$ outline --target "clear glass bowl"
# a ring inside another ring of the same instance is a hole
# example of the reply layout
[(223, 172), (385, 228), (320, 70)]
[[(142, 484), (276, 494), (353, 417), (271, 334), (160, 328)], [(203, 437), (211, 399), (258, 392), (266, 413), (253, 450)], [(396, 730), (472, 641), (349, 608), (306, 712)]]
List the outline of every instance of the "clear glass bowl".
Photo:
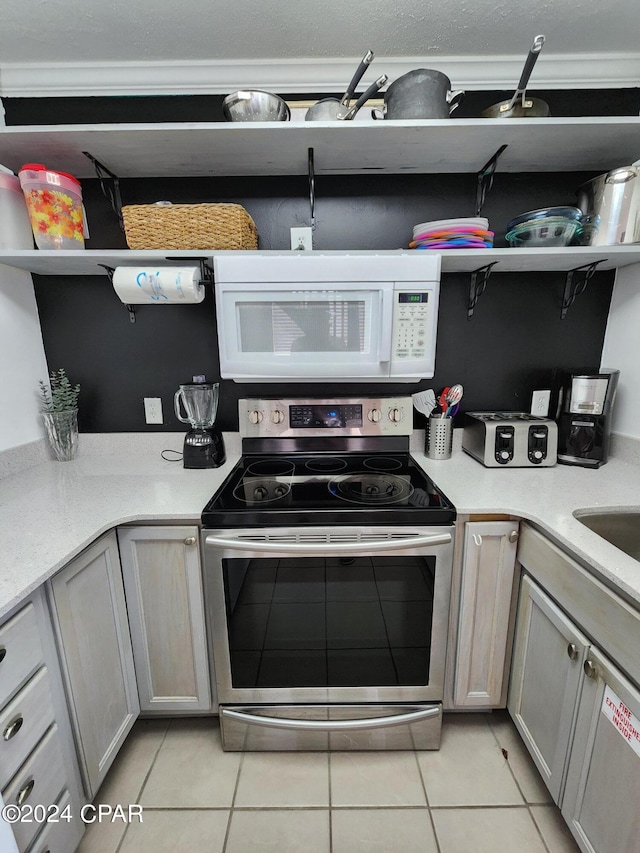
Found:
[(538, 247), (560, 247), (569, 245), (579, 231), (581, 226), (579, 222), (561, 217), (549, 217), (521, 223), (506, 234), (506, 239), (511, 247), (525, 248)]

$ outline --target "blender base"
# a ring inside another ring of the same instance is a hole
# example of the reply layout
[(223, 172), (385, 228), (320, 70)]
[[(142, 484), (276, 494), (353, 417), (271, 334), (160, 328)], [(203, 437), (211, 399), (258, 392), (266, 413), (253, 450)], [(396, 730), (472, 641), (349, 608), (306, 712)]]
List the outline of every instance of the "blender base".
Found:
[(226, 458), (223, 438), (220, 431), (213, 429), (192, 429), (186, 434), (183, 449), (183, 467), (189, 469), (216, 468), (223, 464)]

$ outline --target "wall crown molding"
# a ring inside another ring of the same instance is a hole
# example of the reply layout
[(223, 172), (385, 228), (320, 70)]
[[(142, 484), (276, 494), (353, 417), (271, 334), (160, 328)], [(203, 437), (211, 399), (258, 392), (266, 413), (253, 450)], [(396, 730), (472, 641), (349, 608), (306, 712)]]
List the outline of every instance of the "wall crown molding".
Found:
[[(63, 97), (86, 96), (224, 94), (242, 88), (260, 88), (282, 93), (343, 92), (358, 62), (356, 58), (335, 59), (239, 60), (66, 63), (0, 63), (0, 97)], [(530, 89), (611, 88), (627, 88), (640, 86), (640, 53), (618, 53), (547, 55), (535, 66)], [(434, 67), (448, 75), (454, 87), (470, 90), (513, 90), (522, 72), (522, 57), (506, 56), (376, 57), (376, 67), (393, 81), (406, 72), (421, 67)]]

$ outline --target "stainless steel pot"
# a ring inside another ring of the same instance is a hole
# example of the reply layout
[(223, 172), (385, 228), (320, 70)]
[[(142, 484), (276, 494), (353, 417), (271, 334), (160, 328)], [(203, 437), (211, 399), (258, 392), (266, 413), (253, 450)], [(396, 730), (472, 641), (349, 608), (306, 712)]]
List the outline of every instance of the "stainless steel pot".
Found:
[(358, 105), (354, 112), (351, 112), (350, 103), (354, 95), (356, 88), (374, 57), (373, 51), (369, 50), (362, 59), (342, 98), (324, 98), (309, 108), (305, 116), (305, 121), (318, 121), (351, 120), (355, 115), (362, 104), (373, 94), (386, 82), (387, 78), (376, 88), (371, 91), (372, 87), (365, 93), (367, 97), (362, 100), (362, 96), (358, 101)]
[(480, 116), (488, 118), (548, 117), (551, 113), (548, 104), (541, 99), (533, 98), (526, 99), (526, 88), (539, 54), (545, 42), (545, 35), (537, 35), (534, 40), (526, 59), (519, 83), (515, 92), (511, 99), (496, 103), (482, 112)]
[(374, 119), (382, 118), (394, 120), (447, 119), (459, 103), (464, 94), (463, 90), (451, 91), (451, 82), (444, 73), (432, 69), (417, 69), (401, 76), (391, 84), (385, 93), (383, 107), (378, 116), (376, 109), (371, 111)]
[(577, 189), (578, 203), (587, 220), (580, 242), (584, 245), (601, 246), (640, 242), (640, 160), (632, 165), (614, 169), (583, 184)]

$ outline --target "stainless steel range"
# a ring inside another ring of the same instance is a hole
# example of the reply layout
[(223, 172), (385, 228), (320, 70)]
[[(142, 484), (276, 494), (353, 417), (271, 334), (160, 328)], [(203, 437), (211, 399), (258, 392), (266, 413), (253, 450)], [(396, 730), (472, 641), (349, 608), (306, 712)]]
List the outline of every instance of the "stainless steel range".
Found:
[(412, 402), (410, 398), (239, 401), (243, 457), (202, 512), (206, 602), (224, 749), (229, 750), (431, 749), (439, 748), (451, 576), (455, 508), (409, 455), (409, 437), (412, 431)]

